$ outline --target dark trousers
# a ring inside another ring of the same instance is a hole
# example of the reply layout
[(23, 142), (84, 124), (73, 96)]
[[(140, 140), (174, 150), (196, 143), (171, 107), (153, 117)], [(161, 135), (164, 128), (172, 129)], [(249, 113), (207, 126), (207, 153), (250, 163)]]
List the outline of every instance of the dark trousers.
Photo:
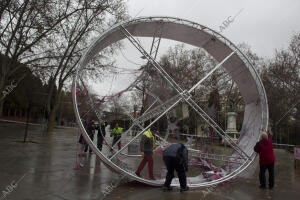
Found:
[(103, 137), (101, 133), (98, 133), (97, 138), (97, 147), (101, 152), (102, 150), (102, 146), (104, 138)]
[(85, 142), (84, 147), (84, 152), (87, 152), (88, 148), (88, 146)]
[(268, 168), (269, 178), (269, 187), (272, 188), (274, 187), (274, 163), (266, 165), (260, 165), (260, 170), (259, 175), (260, 185), (263, 187), (267, 186), (266, 185), (266, 181), (265, 172)]
[(180, 161), (178, 158), (174, 157), (164, 156), (163, 159), (167, 169), (167, 174), (166, 179), (164, 184), (164, 186), (169, 187), (170, 187), (171, 182), (174, 177), (174, 170), (176, 170), (179, 180), (181, 189), (182, 188), (186, 188), (186, 176), (184, 167), (181, 163), (180, 165)]
[(144, 155), (143, 159), (140, 164), (136, 172), (136, 174), (140, 174), (147, 162), (148, 162), (148, 166), (149, 178), (152, 179), (154, 178), (153, 173), (153, 159), (152, 154), (148, 155)]
[[(88, 148), (89, 147), (87, 143), (85, 145), (84, 152), (87, 152)], [(88, 134), (91, 140), (93, 141), (94, 137), (94, 135), (92, 134)], [(90, 147), (89, 150), (90, 154), (92, 151)]]
[[(113, 140), (112, 146), (114, 146), (116, 143), (121, 137), (122, 136), (115, 136), (114, 135)], [(121, 148), (121, 139), (118, 143), (118, 150), (122, 149)]]

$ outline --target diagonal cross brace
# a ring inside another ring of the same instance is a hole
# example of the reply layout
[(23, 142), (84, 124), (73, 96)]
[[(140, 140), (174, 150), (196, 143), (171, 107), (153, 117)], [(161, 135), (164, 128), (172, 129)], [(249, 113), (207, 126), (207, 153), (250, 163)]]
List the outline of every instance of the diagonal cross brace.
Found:
[[(202, 118), (212, 126), (220, 136), (225, 138), (229, 143), (243, 158), (250, 159), (250, 158), (247, 153), (246, 153), (238, 146), (236, 144), (222, 129), (223, 136), (216, 127), (215, 123), (210, 117), (208, 121), (201, 113), (202, 111), (207, 115), (202, 109), (200, 109), (200, 113), (198, 109), (200, 108), (191, 98), (190, 93), (192, 89), (197, 87), (209, 76), (217, 69), (235, 53), (235, 51), (230, 54), (224, 59), (208, 74), (194, 86), (188, 91), (183, 91), (180, 87), (158, 63), (149, 55), (139, 43), (129, 32), (124, 26), (121, 26), (121, 30), (126, 37), (145, 57), (158, 71), (170, 84), (175, 90), (177, 93), (181, 95), (181, 99), (187, 102)], [(209, 122), (213, 122), (213, 126), (211, 123)], [(197, 105), (196, 107), (192, 105)]]
[(163, 116), (177, 105), (181, 100), (182, 99), (179, 99), (174, 103), (160, 115), (154, 120), (145, 128), (141, 131), (134, 137), (125, 145), (118, 151), (113, 155), (109, 158), (111, 159), (113, 158), (126, 148), (128, 145), (136, 139), (143, 133), (147, 130), (157, 121)]

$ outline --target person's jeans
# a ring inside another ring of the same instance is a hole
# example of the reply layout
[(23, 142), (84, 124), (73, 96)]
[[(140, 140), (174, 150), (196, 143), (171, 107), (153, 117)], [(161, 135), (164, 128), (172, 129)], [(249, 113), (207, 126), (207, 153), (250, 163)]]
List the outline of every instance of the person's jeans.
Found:
[(153, 173), (153, 158), (151, 154), (149, 155), (144, 155), (144, 157), (139, 166), (136, 172), (136, 174), (140, 174), (147, 162), (148, 162), (148, 168), (149, 174), (149, 178), (152, 179), (154, 178)]
[(184, 167), (180, 162), (178, 158), (174, 157), (164, 156), (163, 159), (167, 169), (167, 174), (166, 179), (164, 185), (166, 187), (170, 187), (171, 182), (174, 177), (174, 170), (176, 170), (179, 180), (181, 189), (182, 188), (186, 188), (186, 176)]
[(274, 163), (266, 165), (260, 165), (260, 169), (259, 178), (261, 187), (266, 187), (266, 181), (265, 172), (268, 168), (269, 178), (269, 187), (272, 188), (274, 187)]

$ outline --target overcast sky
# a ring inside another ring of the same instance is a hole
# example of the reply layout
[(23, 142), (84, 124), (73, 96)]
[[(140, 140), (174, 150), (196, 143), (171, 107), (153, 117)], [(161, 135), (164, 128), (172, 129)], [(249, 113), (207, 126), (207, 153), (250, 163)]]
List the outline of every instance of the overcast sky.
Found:
[[(274, 55), (275, 49), (287, 48), (293, 34), (300, 32), (300, 0), (205, 0), (127, 0), (128, 9), (131, 17), (154, 16), (168, 16), (186, 19), (202, 24), (219, 32), (222, 24), (227, 18), (236, 16), (234, 21), (221, 33), (234, 43), (238, 44), (243, 42), (248, 44), (257, 55), (266, 58), (270, 58)], [(117, 75), (109, 74), (99, 83), (92, 83), (93, 87), (98, 94), (103, 95), (110, 95), (126, 88), (135, 78), (137, 74), (131, 76), (130, 73), (120, 73)], [(118, 67), (123, 68), (137, 69), (147, 61), (140, 59), (141, 55), (127, 40), (123, 40), (124, 48), (118, 52), (118, 56), (116, 56)], [(169, 41), (162, 40), (159, 50), (158, 58), (167, 51), (168, 48), (176, 44)], [(151, 43), (152, 39), (141, 39), (146, 50), (150, 50)]]
[(274, 49), (286, 48), (292, 35), (300, 31), (300, 0), (127, 0), (129, 12), (132, 17), (138, 16), (169, 16), (187, 19), (201, 24), (218, 31), (223, 21), (230, 16), (235, 16), (241, 9), (242, 11), (222, 34), (236, 44), (243, 42), (249, 44), (254, 52), (263, 57), (271, 57), (274, 53)]

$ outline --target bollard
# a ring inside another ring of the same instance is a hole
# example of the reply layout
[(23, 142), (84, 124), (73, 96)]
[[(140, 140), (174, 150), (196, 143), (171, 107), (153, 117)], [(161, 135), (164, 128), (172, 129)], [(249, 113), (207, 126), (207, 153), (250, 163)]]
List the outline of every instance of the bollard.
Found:
[(299, 169), (300, 167), (300, 146), (295, 146), (294, 149), (294, 165), (295, 169)]

